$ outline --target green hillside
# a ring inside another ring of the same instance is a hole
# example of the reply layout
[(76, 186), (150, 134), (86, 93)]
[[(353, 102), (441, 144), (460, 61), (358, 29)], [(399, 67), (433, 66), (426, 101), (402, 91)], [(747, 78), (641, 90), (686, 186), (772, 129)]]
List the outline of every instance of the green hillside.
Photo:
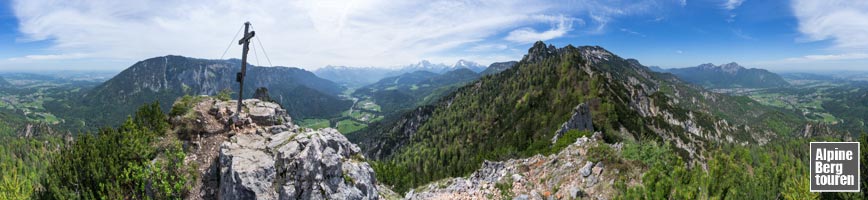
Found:
[(673, 76), (651, 72), (635, 60), (625, 60), (599, 47), (574, 47), (554, 48), (538, 41), (528, 52), (524, 59), (514, 67), (498, 74), (484, 77), (463, 87), (439, 100), (435, 105), (421, 108), (402, 116), (373, 125), (349, 138), (356, 141), (372, 158), (381, 159), (375, 168), (382, 180), (402, 191), (440, 178), (462, 176), (478, 168), (483, 160), (500, 160), (552, 152), (551, 139), (558, 127), (569, 118), (573, 107), (581, 103), (590, 103), (595, 131), (602, 131), (609, 142), (646, 140), (667, 141), (684, 144), (675, 151), (685, 159), (706, 159), (703, 150), (713, 144), (733, 142), (763, 143), (773, 138), (784, 137), (796, 132), (795, 127), (804, 122), (792, 113), (763, 106), (746, 98), (736, 98), (707, 92), (683, 83)]

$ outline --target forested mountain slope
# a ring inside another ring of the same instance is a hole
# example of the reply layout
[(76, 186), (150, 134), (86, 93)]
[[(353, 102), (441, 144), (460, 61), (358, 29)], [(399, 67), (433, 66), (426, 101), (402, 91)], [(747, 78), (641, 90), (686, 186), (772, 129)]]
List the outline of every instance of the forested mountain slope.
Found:
[[(52, 112), (61, 114), (63, 118), (85, 119), (87, 126), (101, 126), (119, 124), (124, 116), (131, 114), (140, 105), (148, 102), (159, 101), (163, 109), (167, 111), (176, 98), (186, 95), (215, 95), (222, 90), (231, 90), (236, 98), (238, 87), (235, 74), (240, 71), (240, 61), (236, 59), (230, 60), (211, 60), (191, 58), (179, 56), (163, 56), (140, 61), (106, 82), (83, 94), (79, 99), (51, 106)], [(333, 116), (350, 107), (352, 101), (340, 99), (337, 95), (345, 89), (302, 69), (286, 67), (267, 67), (249, 66), (247, 70), (244, 98), (252, 97), (255, 89), (261, 87), (267, 88), (272, 98), (289, 110), (291, 116), (299, 118), (312, 117)]]
[(557, 48), (538, 41), (517, 65), (498, 74), (484, 77), (461, 88), (432, 105), (420, 107), (397, 118), (384, 120), (348, 137), (360, 145), (368, 156), (382, 161), (376, 168), (381, 179), (401, 191), (440, 178), (462, 176), (478, 168), (483, 160), (501, 160), (518, 157), (524, 157), (539, 153), (552, 153), (551, 142), (556, 130), (571, 116), (574, 107), (583, 103), (590, 104), (595, 131), (603, 132), (606, 142), (645, 140), (670, 141), (684, 159), (705, 160), (704, 150), (718, 143), (763, 144), (774, 138), (790, 136), (804, 121), (793, 113), (763, 106), (746, 98), (733, 97), (709, 92), (684, 83), (672, 75), (653, 72), (632, 59), (623, 59), (600, 47), (590, 46)]

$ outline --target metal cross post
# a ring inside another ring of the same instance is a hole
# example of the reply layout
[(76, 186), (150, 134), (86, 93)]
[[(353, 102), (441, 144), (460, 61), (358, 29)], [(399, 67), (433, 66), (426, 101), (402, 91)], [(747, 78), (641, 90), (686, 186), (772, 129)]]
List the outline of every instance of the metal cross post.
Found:
[(239, 45), (243, 45), (242, 57), (241, 64), (241, 71), (236, 74), (236, 81), (239, 82), (239, 89), (236, 115), (240, 117), (242, 107), (243, 89), (244, 79), (246, 75), (247, 56), (249, 49), (249, 45), (250, 39), (254, 37), (255, 33), (254, 31), (248, 31), (251, 24), (250, 22), (245, 22), (244, 33), (245, 31), (244, 37), (239, 40)]

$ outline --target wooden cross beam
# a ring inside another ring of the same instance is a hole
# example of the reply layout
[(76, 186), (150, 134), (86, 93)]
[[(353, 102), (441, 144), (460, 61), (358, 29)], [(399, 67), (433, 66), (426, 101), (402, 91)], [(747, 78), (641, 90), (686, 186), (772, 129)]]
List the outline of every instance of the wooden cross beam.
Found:
[(239, 89), (237, 107), (236, 115), (240, 115), (242, 110), (243, 98), (243, 89), (244, 79), (246, 75), (247, 56), (249, 49), (249, 45), (250, 39), (254, 37), (255, 33), (254, 31), (248, 31), (251, 24), (249, 21), (244, 23), (245, 26), (244, 31), (245, 33), (243, 38), (239, 41), (239, 45), (243, 45), (242, 57), (241, 64), (241, 71), (236, 74), (236, 81), (239, 82)]

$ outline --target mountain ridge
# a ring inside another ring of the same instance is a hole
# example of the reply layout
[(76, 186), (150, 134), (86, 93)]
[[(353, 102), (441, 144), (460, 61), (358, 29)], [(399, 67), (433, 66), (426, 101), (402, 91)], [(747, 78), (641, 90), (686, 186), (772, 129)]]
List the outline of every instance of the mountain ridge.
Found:
[[(136, 105), (157, 101), (161, 102), (161, 108), (168, 110), (176, 98), (187, 95), (215, 95), (225, 90), (231, 91), (237, 99), (237, 83), (234, 76), (240, 71), (240, 60), (235, 59), (225, 60), (215, 60), (192, 58), (173, 55), (167, 55), (139, 61), (107, 81), (81, 94), (81, 99), (74, 102), (79, 105), (57, 106), (62, 112), (75, 118), (88, 119), (88, 123), (107, 125), (117, 123), (118, 119), (134, 110)], [(299, 118), (336, 115), (351, 105), (351, 101), (342, 99), (337, 96), (344, 88), (302, 69), (289, 67), (263, 67), (248, 65), (244, 98), (251, 98), (256, 88), (265, 87), (270, 91), (271, 97), (286, 108), (290, 109), (290, 115)], [(104, 112), (91, 120), (87, 113)]]
[(335, 82), (349, 85), (350, 86), (360, 87), (375, 83), (381, 79), (400, 75), (417, 71), (425, 71), (440, 74), (442, 74), (459, 69), (466, 68), (477, 73), (484, 71), (488, 68), (475, 62), (462, 59), (460, 59), (453, 64), (449, 65), (442, 63), (433, 63), (427, 60), (422, 60), (416, 63), (395, 67), (361, 67), (339, 66), (328, 66), (314, 70), (316, 75)]
[(664, 72), (671, 73), (686, 81), (709, 88), (731, 88), (735, 87), (756, 88), (783, 87), (790, 85), (781, 76), (764, 69), (754, 68), (746, 68), (734, 62), (725, 64), (717, 65), (710, 63), (702, 64), (694, 67), (666, 69)]
[[(709, 92), (688, 85), (671, 75), (652, 72), (633, 59), (624, 59), (598, 46), (575, 47), (571, 45), (560, 48), (537, 41), (517, 65), (500, 73), (472, 82), (445, 96), (432, 105), (420, 107), (392, 121), (384, 120), (349, 136), (350, 140), (360, 145), (368, 157), (382, 161), (375, 167), (381, 180), (400, 186), (396, 192), (439, 178), (462, 176), (479, 166), (481, 160), (500, 160), (548, 152), (555, 132), (569, 117), (573, 108), (582, 103), (588, 103), (592, 114), (594, 131), (601, 131), (607, 142), (647, 139), (672, 141), (680, 155), (688, 160), (704, 160), (703, 150), (713, 143), (765, 143), (776, 137), (785, 137), (796, 132), (791, 126), (762, 127), (755, 124), (769, 120), (782, 124), (799, 124), (803, 122), (792, 113), (760, 106), (748, 99), (735, 98)], [(402, 178), (409, 172), (415, 173), (413, 178)], [(431, 158), (422, 162), (412, 158)], [(780, 117), (763, 117), (772, 115)]]

